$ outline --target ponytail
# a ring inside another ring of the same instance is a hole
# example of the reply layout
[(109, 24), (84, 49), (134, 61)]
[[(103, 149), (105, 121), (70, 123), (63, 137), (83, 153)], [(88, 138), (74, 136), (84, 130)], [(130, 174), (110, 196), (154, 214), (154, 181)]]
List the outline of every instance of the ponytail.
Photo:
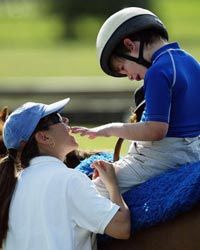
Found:
[(8, 231), (8, 227), (9, 209), (12, 197), (14, 192), (17, 179), (16, 174), (16, 165), (17, 151), (13, 149), (10, 149), (7, 156), (1, 159), (0, 164), (0, 248), (2, 248), (3, 241), (6, 237), (7, 231)]

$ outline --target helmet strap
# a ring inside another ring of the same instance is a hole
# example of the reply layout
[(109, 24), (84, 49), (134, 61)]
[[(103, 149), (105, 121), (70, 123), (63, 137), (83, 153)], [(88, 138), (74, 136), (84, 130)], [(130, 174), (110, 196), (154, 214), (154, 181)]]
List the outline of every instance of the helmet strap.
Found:
[(143, 54), (144, 46), (144, 42), (142, 41), (140, 41), (139, 56), (140, 57), (136, 58), (126, 54), (117, 53), (117, 56), (120, 57), (121, 57), (130, 61), (132, 61), (142, 65), (146, 67), (147, 68), (149, 68), (152, 64), (146, 60), (144, 59)]

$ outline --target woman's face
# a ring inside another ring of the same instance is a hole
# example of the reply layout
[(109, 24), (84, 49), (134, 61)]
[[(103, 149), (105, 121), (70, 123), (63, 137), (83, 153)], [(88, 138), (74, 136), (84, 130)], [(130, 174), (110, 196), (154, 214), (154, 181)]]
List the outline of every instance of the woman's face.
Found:
[(57, 119), (56, 116), (52, 119), (52, 126), (51, 123), (51, 119), (50, 121), (50, 125), (48, 126), (48, 130), (44, 131), (49, 139), (49, 147), (52, 151), (53, 155), (58, 156), (56, 157), (61, 158), (65, 157), (65, 155), (74, 150), (78, 148), (78, 144), (75, 139), (74, 136), (72, 136), (70, 132), (69, 119), (65, 117), (63, 117), (59, 114), (57, 114)]

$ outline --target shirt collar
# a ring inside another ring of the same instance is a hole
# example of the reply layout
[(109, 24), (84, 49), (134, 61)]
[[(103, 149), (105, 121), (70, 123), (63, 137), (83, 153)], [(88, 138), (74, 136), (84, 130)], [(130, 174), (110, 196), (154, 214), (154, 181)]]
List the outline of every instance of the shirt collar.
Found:
[(36, 156), (38, 157), (33, 157), (35, 158), (31, 159), (30, 163), (32, 166), (40, 164), (44, 162), (45, 163), (49, 163), (47, 162), (53, 163), (57, 163), (61, 164), (60, 163), (64, 164), (61, 160), (55, 157), (51, 156)]
[(177, 42), (173, 42), (175, 43), (170, 43), (163, 46), (159, 49), (154, 52), (152, 56), (152, 62), (153, 64), (155, 60), (162, 54), (168, 50), (173, 50), (180, 49), (180, 47)]

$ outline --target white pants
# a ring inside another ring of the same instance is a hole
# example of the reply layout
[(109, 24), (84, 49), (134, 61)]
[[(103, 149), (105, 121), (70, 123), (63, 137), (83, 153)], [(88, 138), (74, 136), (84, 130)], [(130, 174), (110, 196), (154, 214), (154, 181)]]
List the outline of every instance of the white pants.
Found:
[[(132, 186), (140, 184), (155, 176), (160, 174), (165, 171), (169, 169), (178, 167), (183, 164), (188, 163), (192, 163), (200, 160), (200, 137), (188, 138), (179, 138), (167, 137), (162, 140), (158, 141), (148, 142), (132, 142), (130, 146), (128, 154), (124, 157), (118, 161), (114, 163), (115, 170), (121, 194), (123, 193), (131, 188)], [(98, 177), (94, 182), (98, 191), (105, 197), (109, 197), (108, 193), (104, 185)]]

